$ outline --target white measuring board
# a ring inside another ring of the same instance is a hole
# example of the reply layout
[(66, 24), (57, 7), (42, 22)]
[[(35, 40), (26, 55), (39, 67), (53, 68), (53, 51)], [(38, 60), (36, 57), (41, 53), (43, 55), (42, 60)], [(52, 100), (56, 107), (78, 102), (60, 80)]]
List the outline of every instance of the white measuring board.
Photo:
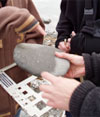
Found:
[(30, 117), (63, 117), (64, 115), (64, 111), (56, 109), (53, 108), (46, 105), (46, 100), (42, 98), (41, 94), (43, 93), (41, 91), (40, 93), (39, 86), (41, 84), (45, 84), (49, 82), (36, 78), (38, 77), (34, 76), (33, 75), (28, 78), (24, 80), (19, 83), (16, 84), (5, 72), (1, 71), (0, 74), (0, 84), (8, 93), (21, 107)]

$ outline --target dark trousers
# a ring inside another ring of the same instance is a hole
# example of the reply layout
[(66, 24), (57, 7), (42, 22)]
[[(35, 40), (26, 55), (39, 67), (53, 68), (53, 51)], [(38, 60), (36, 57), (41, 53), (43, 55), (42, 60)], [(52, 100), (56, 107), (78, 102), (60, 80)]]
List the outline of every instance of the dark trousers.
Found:
[(72, 117), (71, 113), (66, 111), (66, 117)]

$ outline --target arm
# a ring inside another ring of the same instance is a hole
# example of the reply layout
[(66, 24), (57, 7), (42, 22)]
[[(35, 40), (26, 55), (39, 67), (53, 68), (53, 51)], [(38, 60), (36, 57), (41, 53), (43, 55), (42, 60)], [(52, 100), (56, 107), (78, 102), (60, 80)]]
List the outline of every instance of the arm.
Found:
[[(32, 32), (27, 33), (26, 38), (27, 43), (28, 42), (35, 43), (39, 43), (39, 44), (43, 43), (43, 40), (44, 36), (39, 33), (38, 33), (34, 31)], [(45, 27), (42, 21), (36, 8), (33, 2), (31, 1), (33, 0), (27, 0), (28, 5), (28, 9), (31, 14), (38, 20), (43, 29), (45, 28)]]
[(83, 56), (85, 63), (85, 69), (86, 73), (85, 76), (85, 80), (89, 80), (93, 82), (96, 86), (100, 86), (100, 54), (93, 53), (91, 56), (88, 54), (83, 54)]
[(59, 42), (64, 41), (65, 37), (66, 39), (70, 37), (70, 35), (73, 30), (73, 26), (71, 22), (68, 18), (67, 16), (66, 18), (67, 6), (67, 0), (62, 0), (61, 5), (61, 12), (58, 24), (57, 23), (57, 28), (56, 29), (58, 33), (57, 42), (56, 40), (55, 46), (58, 47), (59, 43)]
[(100, 103), (99, 104), (100, 100), (99, 102), (100, 98), (99, 100), (100, 94), (100, 87), (96, 87), (93, 83), (89, 81), (86, 81), (84, 82), (78, 87), (76, 89), (73, 93), (70, 101), (70, 110), (72, 114), (73, 117), (99, 117), (100, 115), (100, 105), (99, 107)]
[(35, 30), (36, 31), (42, 35), (43, 35), (44, 31), (44, 30), (40, 28), (39, 30), (39, 23), (35, 18), (34, 16), (30, 14), (28, 10), (23, 8), (12, 7), (8, 6), (9, 7), (4, 7), (0, 9), (0, 23), (1, 21), (0, 28), (0, 35), (1, 39), (4, 38), (12, 38), (12, 37), (17, 41), (15, 41), (16, 43), (23, 42), (24, 42), (26, 32), (27, 33)]
[(47, 105), (52, 107), (69, 111), (71, 111), (72, 116), (75, 117), (99, 117), (100, 115), (100, 106), (99, 102), (100, 98), (100, 87), (96, 87), (92, 82), (88, 81), (86, 81), (81, 84), (77, 81), (72, 79), (69, 79), (61, 77), (57, 77), (53, 75), (46, 72), (44, 72), (41, 74), (44, 79), (48, 80), (51, 84), (49, 85), (42, 85), (40, 86), (40, 90), (43, 91), (42, 97), (47, 99), (48, 100)]
[(85, 38), (83, 34), (81, 33), (79, 33), (77, 34), (71, 38), (70, 45), (70, 53), (75, 54), (82, 55), (80, 54), (85, 53), (84, 49), (85, 45)]
[(76, 37), (75, 35), (71, 40), (70, 45), (70, 49), (71, 47), (70, 53), (75, 54), (77, 54), (82, 55), (80, 54), (85, 53), (92, 54), (92, 52), (100, 53), (98, 52), (100, 52), (100, 48), (99, 43), (100, 43), (100, 39), (92, 36), (88, 34), (87, 35), (83, 33), (78, 33), (77, 35), (76, 33)]
[(93, 53), (92, 55), (87, 54), (83, 54), (83, 56), (80, 56), (72, 54), (64, 53), (60, 53), (56, 52), (56, 56), (61, 58), (69, 60), (71, 64), (70, 63), (70, 67), (68, 71), (65, 76), (69, 78), (72, 78), (85, 76), (84, 78), (85, 80), (89, 80), (93, 82), (96, 86), (100, 86), (100, 54)]
[(45, 28), (45, 27), (41, 18), (32, 0), (28, 0), (28, 9), (31, 14), (39, 21), (41, 26), (44, 28)]

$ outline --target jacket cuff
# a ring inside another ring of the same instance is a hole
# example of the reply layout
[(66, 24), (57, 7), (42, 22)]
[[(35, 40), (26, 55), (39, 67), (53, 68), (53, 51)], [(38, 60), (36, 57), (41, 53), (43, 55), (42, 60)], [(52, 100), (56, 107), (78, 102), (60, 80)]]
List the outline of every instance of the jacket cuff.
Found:
[(78, 33), (78, 34), (75, 35), (77, 36), (72, 37), (71, 42), (70, 44), (72, 45), (70, 45), (71, 47), (70, 53), (75, 54), (81, 55), (84, 51), (84, 39), (85, 41), (84, 36), (82, 33)]
[(70, 108), (70, 111), (72, 115), (72, 116), (79, 117), (82, 105), (83, 102), (88, 93), (89, 92), (94, 88), (96, 87), (93, 83), (89, 81), (86, 81), (84, 82), (79, 86), (77, 88), (73, 93), (70, 101), (70, 106), (69, 104)]
[(93, 76), (94, 72), (93, 72), (92, 59), (89, 54), (82, 54), (84, 59), (85, 65), (85, 69), (86, 73), (84, 79), (87, 80), (91, 80), (91, 79)]
[(25, 19), (27, 20), (19, 26), (20, 27), (15, 28), (15, 32), (19, 34), (22, 33), (30, 32), (31, 31), (38, 25), (39, 25), (39, 22), (34, 18), (35, 17), (31, 15), (27, 18), (29, 19)]
[(55, 43), (55, 47), (58, 48), (60, 42), (64, 41), (64, 37), (63, 39), (61, 38), (62, 39), (57, 39)]

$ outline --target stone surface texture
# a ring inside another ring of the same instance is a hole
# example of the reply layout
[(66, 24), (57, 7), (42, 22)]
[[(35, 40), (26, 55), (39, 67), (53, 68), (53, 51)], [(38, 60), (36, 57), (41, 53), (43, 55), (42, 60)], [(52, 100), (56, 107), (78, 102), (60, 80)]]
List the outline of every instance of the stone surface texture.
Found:
[(17, 45), (14, 51), (14, 59), (18, 66), (24, 69), (30, 73), (37, 76), (40, 76), (41, 72), (46, 71), (51, 73), (57, 76), (61, 76), (65, 75), (65, 74), (68, 70), (70, 66), (70, 65), (69, 61), (68, 61), (64, 59), (59, 58), (55, 56), (55, 51), (60, 51), (60, 50), (55, 48), (55, 47), (45, 45), (35, 44), (30, 44), (22, 43)]

